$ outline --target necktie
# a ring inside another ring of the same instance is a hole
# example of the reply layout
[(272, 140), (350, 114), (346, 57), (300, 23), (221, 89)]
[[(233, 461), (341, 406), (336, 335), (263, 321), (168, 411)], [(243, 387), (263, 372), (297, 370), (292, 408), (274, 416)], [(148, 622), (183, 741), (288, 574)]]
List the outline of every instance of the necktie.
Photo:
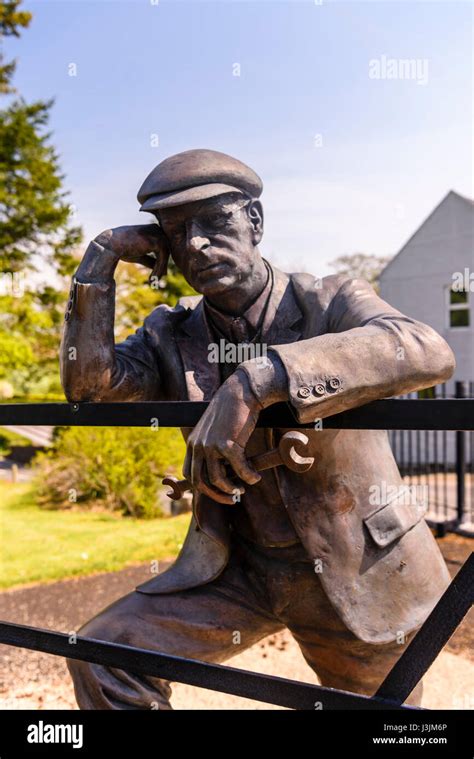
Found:
[(246, 343), (250, 342), (249, 330), (245, 318), (241, 317), (237, 317), (232, 320), (231, 325), (231, 331), (233, 340), (237, 344), (242, 343)]

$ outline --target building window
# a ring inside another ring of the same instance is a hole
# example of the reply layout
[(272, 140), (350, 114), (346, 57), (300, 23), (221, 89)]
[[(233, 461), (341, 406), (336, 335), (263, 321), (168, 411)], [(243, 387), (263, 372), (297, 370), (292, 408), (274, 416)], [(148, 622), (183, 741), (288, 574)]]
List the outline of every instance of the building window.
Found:
[(470, 327), (470, 315), (469, 292), (468, 290), (457, 290), (449, 289), (448, 314), (448, 324), (449, 328)]

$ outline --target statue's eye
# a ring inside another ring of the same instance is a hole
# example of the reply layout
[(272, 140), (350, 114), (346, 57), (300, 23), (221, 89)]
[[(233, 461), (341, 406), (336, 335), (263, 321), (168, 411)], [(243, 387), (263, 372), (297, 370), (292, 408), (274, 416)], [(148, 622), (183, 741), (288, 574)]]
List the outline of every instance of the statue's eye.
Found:
[(221, 228), (225, 227), (228, 221), (229, 216), (221, 213), (217, 213), (213, 214), (209, 214), (202, 218), (202, 222), (206, 227)]

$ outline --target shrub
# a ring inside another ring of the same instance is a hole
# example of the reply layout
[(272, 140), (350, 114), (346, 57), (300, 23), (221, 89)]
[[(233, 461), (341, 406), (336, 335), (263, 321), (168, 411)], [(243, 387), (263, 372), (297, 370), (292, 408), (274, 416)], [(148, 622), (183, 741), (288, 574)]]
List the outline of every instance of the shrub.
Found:
[(0, 400), (6, 400), (10, 399), (14, 397), (14, 388), (12, 384), (6, 380), (0, 380)]
[(160, 504), (161, 478), (167, 474), (179, 475), (185, 452), (185, 445), (178, 429), (125, 428), (101, 427), (63, 427), (56, 430), (52, 450), (39, 454), (36, 460), (38, 464), (37, 488), (39, 504), (44, 508), (56, 509), (71, 508), (77, 504), (85, 508), (94, 508), (98, 506), (127, 515), (149, 518), (164, 515)]

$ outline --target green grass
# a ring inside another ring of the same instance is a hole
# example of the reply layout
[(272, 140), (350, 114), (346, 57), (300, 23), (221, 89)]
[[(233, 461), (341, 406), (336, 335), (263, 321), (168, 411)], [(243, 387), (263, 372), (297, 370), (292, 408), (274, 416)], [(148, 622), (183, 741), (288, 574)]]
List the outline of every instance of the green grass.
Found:
[(114, 516), (102, 513), (41, 510), (36, 504), (32, 485), (24, 483), (14, 484), (0, 481), (0, 587), (4, 589), (31, 583), (52, 581), (70, 577), (119, 570), (128, 565), (167, 558), (175, 556), (183, 542), (190, 518), (190, 514), (164, 519), (141, 520)]

